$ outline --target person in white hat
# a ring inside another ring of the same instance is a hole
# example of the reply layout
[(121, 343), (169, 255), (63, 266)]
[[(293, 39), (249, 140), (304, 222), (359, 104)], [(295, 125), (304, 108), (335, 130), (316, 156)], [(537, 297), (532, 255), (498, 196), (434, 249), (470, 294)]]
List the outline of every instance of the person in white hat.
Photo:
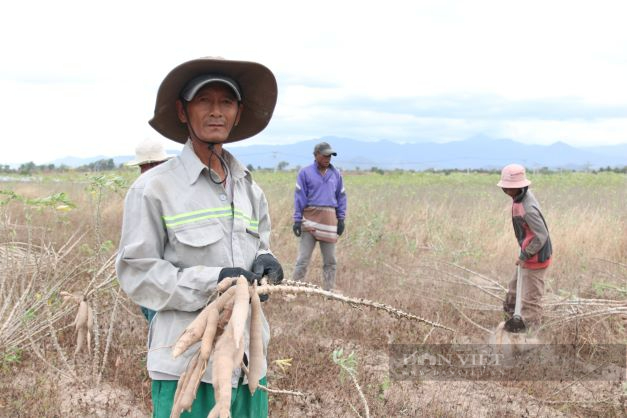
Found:
[[(150, 325), (147, 360), (148, 373), (152, 381), (153, 417), (169, 417), (178, 380), (189, 362), (194, 350), (189, 350), (174, 359), (169, 349), (187, 326), (207, 303), (221, 279), (243, 275), (251, 283), (266, 277), (274, 285), (283, 279), (282, 267), (270, 250), (270, 219), (266, 197), (248, 170), (225, 149), (222, 145), (248, 138), (262, 131), (270, 121), (277, 99), (277, 83), (272, 71), (259, 63), (209, 58), (187, 61), (173, 69), (162, 82), (158, 91), (154, 115), (149, 124), (164, 137), (185, 145), (179, 155), (142, 174), (129, 189), (125, 202), (123, 222), (116, 267), (121, 287), (134, 302), (157, 312)], [(231, 377), (232, 393), (231, 416), (268, 417), (268, 394), (260, 390), (250, 395), (246, 378), (238, 366)], [(206, 418), (214, 404), (214, 389), (212, 384), (212, 363), (209, 359), (189, 416)], [(263, 349), (266, 354), (269, 338), (269, 326), (262, 314)], [(245, 332), (244, 356), (236, 361), (237, 365), (248, 358), (249, 336)], [(262, 384), (266, 383), (264, 362)]]
[[(544, 293), (544, 278), (547, 269), (552, 261), (552, 246), (547, 224), (542, 214), (539, 203), (529, 188), (532, 182), (527, 179), (524, 166), (517, 164), (509, 164), (502, 169), (500, 181), (496, 184), (512, 199), (512, 218), (515, 235), (520, 247), (519, 257), (515, 260), (515, 265), (520, 265), (522, 281), (522, 308), (521, 315), (526, 327), (533, 330), (541, 325), (542, 313), (541, 299)], [(516, 272), (509, 284), (504, 305), (504, 310), (509, 320), (514, 313), (518, 272)]]
[[(138, 166), (140, 169), (140, 175), (152, 168), (174, 157), (167, 154), (161, 142), (154, 138), (150, 137), (139, 142), (135, 149), (135, 159), (127, 162), (125, 165), (130, 166)], [(148, 322), (150, 322), (154, 316), (156, 312), (143, 306), (140, 306), (142, 313)]]
[(146, 138), (138, 143), (135, 150), (135, 159), (126, 163), (127, 166), (139, 166), (141, 174), (156, 166), (174, 157), (167, 154), (161, 142), (153, 138)]

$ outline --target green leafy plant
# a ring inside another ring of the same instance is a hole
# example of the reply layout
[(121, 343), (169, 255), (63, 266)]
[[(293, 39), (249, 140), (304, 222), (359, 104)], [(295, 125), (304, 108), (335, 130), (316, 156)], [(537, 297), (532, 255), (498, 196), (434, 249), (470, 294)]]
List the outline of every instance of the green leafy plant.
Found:
[(27, 198), (9, 190), (0, 190), (0, 195), (6, 196), (6, 199), (0, 201), (0, 205), (5, 205), (12, 201), (17, 201), (21, 202), (27, 206), (41, 210), (45, 208), (65, 209), (66, 208), (75, 208), (75, 204), (71, 201), (65, 192), (60, 192), (41, 198)]
[(108, 192), (121, 193), (125, 191), (128, 185), (128, 184), (125, 178), (118, 175), (110, 174), (101, 174), (101, 175), (90, 176), (88, 185), (86, 189), (95, 201), (96, 210), (94, 211), (95, 221), (94, 226), (96, 238), (96, 242), (98, 243), (97, 254), (99, 255), (113, 247), (107, 243), (110, 241), (103, 242), (102, 231), (102, 205), (105, 197)]
[[(344, 355), (344, 351), (342, 347), (333, 351), (332, 356), (333, 362), (340, 367), (340, 379), (342, 383), (347, 374), (349, 376), (359, 395), (363, 405), (365, 418), (369, 418), (369, 408), (364, 394), (356, 378), (357, 372), (357, 358), (353, 350), (349, 355)], [(351, 403), (349, 404), (352, 410), (360, 417), (362, 416)]]
[(22, 350), (15, 348), (11, 348), (2, 353), (1, 360), (0, 369), (5, 370), (11, 366), (17, 364), (19, 364), (22, 358)]
[(379, 384), (379, 399), (383, 399), (385, 391), (391, 387), (391, 381), (389, 377), (390, 376), (386, 376), (383, 381)]

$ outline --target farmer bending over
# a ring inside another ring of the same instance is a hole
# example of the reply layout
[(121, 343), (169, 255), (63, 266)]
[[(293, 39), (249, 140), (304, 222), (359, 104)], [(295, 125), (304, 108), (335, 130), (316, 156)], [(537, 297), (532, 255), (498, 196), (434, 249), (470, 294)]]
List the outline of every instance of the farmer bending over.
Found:
[[(540, 205), (528, 187), (532, 183), (526, 177), (525, 168), (518, 164), (509, 164), (502, 169), (501, 178), (497, 185), (508, 195), (512, 198), (512, 218), (515, 235), (520, 247), (520, 253), (514, 264), (521, 266), (522, 290), (522, 304), (521, 315), (527, 328), (536, 328), (540, 325), (542, 317), (542, 309), (541, 300), (544, 293), (544, 277), (547, 269), (551, 262), (552, 247), (546, 222), (541, 212)], [(509, 283), (508, 290), (504, 304), (504, 309), (509, 319), (514, 313), (516, 295), (517, 273), (515, 273), (513, 279)], [(507, 327), (507, 321), (505, 330), (510, 331)]]

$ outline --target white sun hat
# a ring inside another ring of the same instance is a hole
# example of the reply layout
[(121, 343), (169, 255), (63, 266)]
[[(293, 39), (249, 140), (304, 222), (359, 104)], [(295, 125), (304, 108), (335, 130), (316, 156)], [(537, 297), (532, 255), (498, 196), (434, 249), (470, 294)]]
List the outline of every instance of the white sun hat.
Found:
[(160, 141), (153, 138), (146, 138), (138, 144), (135, 150), (135, 159), (126, 163), (127, 166), (136, 166), (156, 162), (162, 162), (170, 159), (174, 157), (173, 155), (168, 155)]

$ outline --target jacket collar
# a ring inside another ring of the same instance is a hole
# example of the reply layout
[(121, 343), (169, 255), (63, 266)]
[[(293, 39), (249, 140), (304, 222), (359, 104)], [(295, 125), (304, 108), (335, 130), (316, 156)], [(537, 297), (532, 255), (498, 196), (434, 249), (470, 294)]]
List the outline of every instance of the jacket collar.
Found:
[[(180, 155), (181, 162), (184, 168), (190, 185), (195, 183), (203, 172), (209, 169), (203, 164), (195, 153), (190, 139), (188, 139)], [(223, 148), (223, 157), (227, 163), (230, 175), (235, 179), (240, 179), (247, 176), (250, 177), (249, 171), (243, 166), (237, 160), (233, 155)]]
[(528, 192), (528, 186), (522, 188), (520, 193), (516, 196), (513, 199), (515, 203), (519, 203), (523, 201), (526, 196)]

